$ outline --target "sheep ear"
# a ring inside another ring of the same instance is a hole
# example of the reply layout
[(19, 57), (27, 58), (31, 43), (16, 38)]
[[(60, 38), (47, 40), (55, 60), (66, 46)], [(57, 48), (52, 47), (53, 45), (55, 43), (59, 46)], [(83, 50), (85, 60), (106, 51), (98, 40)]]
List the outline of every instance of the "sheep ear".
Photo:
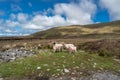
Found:
[(53, 44), (56, 44), (54, 41)]

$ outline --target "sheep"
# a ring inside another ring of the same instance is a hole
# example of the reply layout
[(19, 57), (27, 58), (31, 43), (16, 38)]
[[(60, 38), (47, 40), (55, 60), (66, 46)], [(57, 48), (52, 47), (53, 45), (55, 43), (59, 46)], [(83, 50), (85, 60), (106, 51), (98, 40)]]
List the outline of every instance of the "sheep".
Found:
[(7, 44), (8, 45), (3, 45), (2, 49), (3, 51), (7, 50), (11, 48), (11, 45)]
[(64, 44), (59, 44), (55, 43), (53, 47), (54, 52), (58, 51), (62, 51), (63, 45)]
[(64, 44), (65, 49), (67, 49), (72, 46), (75, 46), (72, 44)]
[(38, 50), (42, 48), (42, 45), (40, 44), (35, 44), (35, 46), (32, 46), (31, 49)]
[(75, 46), (73, 45), (75, 44), (64, 44), (65, 49), (67, 49), (70, 53), (75, 52), (77, 51), (77, 47)]
[(25, 42), (24, 41), (23, 45), (26, 50), (27, 47), (27, 43)]
[(70, 46), (68, 49), (69, 53), (72, 53), (77, 51), (77, 47), (75, 46)]
[(14, 44), (13, 43), (12, 48), (14, 48), (18, 45), (16, 44)]
[(40, 44), (38, 44), (37, 49), (41, 49), (42, 45)]

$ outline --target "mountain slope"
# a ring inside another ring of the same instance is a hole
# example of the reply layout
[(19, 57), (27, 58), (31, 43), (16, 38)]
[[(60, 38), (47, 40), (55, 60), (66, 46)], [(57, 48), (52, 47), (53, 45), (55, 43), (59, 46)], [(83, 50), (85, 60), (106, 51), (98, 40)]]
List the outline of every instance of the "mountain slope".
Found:
[(120, 38), (120, 21), (112, 21), (114, 22), (102, 23), (95, 24), (85, 25), (78, 25), (64, 26), (52, 28), (47, 30), (38, 32), (30, 35), (31, 36), (35, 38)]

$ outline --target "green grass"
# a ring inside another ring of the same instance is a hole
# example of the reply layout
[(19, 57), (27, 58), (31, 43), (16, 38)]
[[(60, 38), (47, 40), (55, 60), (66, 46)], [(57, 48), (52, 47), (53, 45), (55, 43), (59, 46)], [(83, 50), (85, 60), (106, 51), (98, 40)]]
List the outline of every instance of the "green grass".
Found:
[[(32, 75), (37, 75), (41, 73), (41, 75), (53, 76), (51, 75), (57, 76), (61, 75), (66, 72), (64, 72), (64, 68), (69, 69), (71, 72), (75, 70), (77, 71), (90, 70), (88, 71), (97, 70), (109, 70), (116, 71), (120, 70), (120, 64), (119, 64), (112, 59), (114, 58), (108, 57), (101, 57), (95, 54), (89, 54), (85, 52), (81, 52), (79, 51), (75, 54), (71, 54), (65, 51), (63, 52), (54, 53), (50, 50), (40, 50), (36, 52), (38, 53), (37, 54), (31, 57), (28, 57), (23, 59), (19, 59), (13, 62), (6, 63), (2, 63), (0, 66), (0, 75), (2, 75), (4, 77), (22, 77)], [(37, 69), (37, 67), (40, 67), (40, 69)]]

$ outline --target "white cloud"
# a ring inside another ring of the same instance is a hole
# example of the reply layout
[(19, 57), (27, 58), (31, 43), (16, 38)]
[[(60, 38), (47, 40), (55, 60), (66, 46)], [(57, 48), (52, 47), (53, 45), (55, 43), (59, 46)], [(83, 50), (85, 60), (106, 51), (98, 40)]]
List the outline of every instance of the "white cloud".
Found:
[(65, 22), (64, 18), (62, 18), (62, 17), (58, 15), (52, 16), (41, 15), (37, 15), (33, 18), (32, 23), (46, 27), (51, 27), (58, 26), (66, 23)]
[(81, 0), (80, 3), (76, 4), (76, 3), (65, 4), (67, 3), (59, 4), (55, 5), (55, 14), (64, 15), (66, 16), (66, 22), (69, 24), (86, 24), (93, 23), (92, 18), (93, 15), (96, 11), (96, 5), (90, 0)]
[(1, 33), (0, 31), (0, 36), (15, 36), (20, 34), (18, 34), (19, 32), (18, 31), (11, 29), (5, 28), (4, 28), (0, 29), (1, 30), (3, 31)]
[(7, 29), (4, 31), (8, 33), (13, 32), (12, 30), (8, 29)]
[(120, 0), (100, 0), (100, 3), (102, 7), (106, 8), (109, 12), (111, 20), (119, 20), (120, 18), (120, 7), (119, 9), (120, 5)]
[(23, 36), (28, 36), (30, 34), (19, 34)]
[(22, 28), (27, 29), (37, 29), (35, 30), (39, 29), (43, 29), (43, 26), (40, 26), (30, 22), (25, 24), (24, 25), (23, 23)]
[(42, 30), (47, 29), (53, 27), (59, 26), (65, 24), (65, 22), (64, 18), (60, 17), (62, 16), (56, 15), (51, 17), (50, 15), (49, 17), (44, 15), (45, 16), (41, 15), (37, 15), (33, 17), (32, 20), (26, 23), (21, 26), (22, 28), (31, 29), (37, 29)]
[(15, 21), (7, 20), (5, 24), (5, 26), (10, 27), (15, 27), (19, 25), (19, 22)]
[(22, 23), (23, 23), (27, 22), (28, 16), (27, 14), (19, 13), (17, 16), (18, 21)]

